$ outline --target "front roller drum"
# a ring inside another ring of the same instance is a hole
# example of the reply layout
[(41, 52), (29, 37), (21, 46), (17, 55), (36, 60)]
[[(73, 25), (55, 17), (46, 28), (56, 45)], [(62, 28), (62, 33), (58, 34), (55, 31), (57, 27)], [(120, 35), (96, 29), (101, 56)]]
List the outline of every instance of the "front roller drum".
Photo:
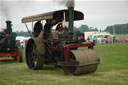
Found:
[[(95, 53), (92, 49), (87, 49), (89, 50), (72, 50), (70, 53), (70, 63), (71, 63), (73, 64), (69, 66), (63, 66), (63, 68), (66, 74), (74, 74), (72, 75), (86, 74), (90, 73), (95, 72), (98, 66), (99, 62), (99, 60)], [(73, 63), (74, 62), (78, 62), (78, 64)]]
[(43, 42), (39, 39), (37, 38), (33, 38), (29, 39), (29, 40), (26, 47), (26, 61), (29, 68), (34, 70), (39, 69), (41, 69), (42, 68), (45, 61), (45, 57), (43, 55), (45, 51)]

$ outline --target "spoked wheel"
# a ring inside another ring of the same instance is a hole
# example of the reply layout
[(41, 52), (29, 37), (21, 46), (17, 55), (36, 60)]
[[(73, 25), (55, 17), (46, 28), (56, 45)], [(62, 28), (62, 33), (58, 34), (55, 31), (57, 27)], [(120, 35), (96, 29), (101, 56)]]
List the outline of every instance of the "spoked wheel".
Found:
[(23, 62), (22, 49), (22, 47), (18, 47), (17, 50), (18, 55), (17, 56), (17, 61), (19, 62)]
[(34, 70), (37, 69), (41, 69), (43, 67), (44, 61), (44, 56), (40, 54), (39, 54), (38, 50), (39, 50), (37, 47), (37, 45), (34, 41), (33, 39), (30, 39), (28, 42), (26, 49), (26, 61), (29, 68)]
[(23, 62), (23, 61), (22, 48), (21, 47), (17, 47), (16, 50), (16, 52), (15, 52), (17, 56), (12, 56), (13, 60), (19, 62), (19, 63), (22, 62)]
[(19, 51), (20, 61), (18, 62), (23, 62), (23, 58), (22, 49), (23, 48), (19, 47)]
[(31, 49), (32, 52), (30, 53), (31, 57), (32, 65), (35, 66), (37, 65), (37, 61), (39, 54), (38, 55), (36, 47), (35, 43), (34, 43)]

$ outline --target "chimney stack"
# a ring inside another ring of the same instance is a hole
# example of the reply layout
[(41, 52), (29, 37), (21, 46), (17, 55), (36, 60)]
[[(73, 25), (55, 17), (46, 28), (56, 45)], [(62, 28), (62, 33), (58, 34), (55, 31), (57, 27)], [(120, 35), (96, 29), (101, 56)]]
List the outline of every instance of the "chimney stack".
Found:
[(13, 22), (9, 21), (6, 21), (7, 31), (8, 34), (11, 34), (12, 30), (12, 24), (11, 23)]
[(69, 31), (72, 32), (74, 24), (74, 7), (68, 7), (69, 19)]

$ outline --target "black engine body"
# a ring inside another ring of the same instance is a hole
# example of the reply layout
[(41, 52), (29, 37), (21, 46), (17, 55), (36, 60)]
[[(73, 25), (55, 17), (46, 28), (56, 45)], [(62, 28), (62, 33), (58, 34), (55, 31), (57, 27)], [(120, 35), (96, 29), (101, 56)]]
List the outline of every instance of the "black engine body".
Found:
[(11, 52), (15, 52), (15, 47), (16, 49), (15, 43), (12, 37), (13, 36), (7, 35), (9, 34), (4, 34), (0, 33), (0, 53), (6, 53)]
[(11, 25), (11, 21), (6, 21), (7, 27), (7, 29), (2, 32), (0, 32), (0, 53), (4, 53), (15, 52), (16, 50), (16, 44), (14, 39), (13, 38), (12, 30)]

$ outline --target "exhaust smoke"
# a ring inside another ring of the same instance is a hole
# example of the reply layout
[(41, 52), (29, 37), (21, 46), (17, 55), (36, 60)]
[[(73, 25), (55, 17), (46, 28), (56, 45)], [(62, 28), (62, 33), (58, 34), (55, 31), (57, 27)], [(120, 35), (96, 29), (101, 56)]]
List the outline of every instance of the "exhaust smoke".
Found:
[(67, 7), (74, 7), (75, 5), (75, 0), (53, 0), (55, 1), (62, 5), (65, 5)]
[[(11, 0), (0, 0), (0, 31), (4, 31), (2, 30), (7, 29), (6, 26), (5, 21), (15, 19), (11, 16), (14, 14), (12, 13), (16, 11), (14, 10), (18, 10), (20, 9), (14, 9), (14, 4), (15, 6), (15, 8), (19, 7), (19, 6), (23, 8), (21, 9), (27, 9), (29, 6), (28, 5), (33, 2), (36, 2), (36, 0), (22, 0), (24, 1), (20, 0), (13, 0), (15, 1)], [(20, 5), (16, 5), (20, 3), (21, 3)], [(10, 3), (11, 1), (11, 5)]]
[(10, 20), (11, 18), (10, 14), (11, 16), (10, 11), (8, 5), (3, 2), (7, 2), (2, 0), (0, 2), (1, 2), (0, 5), (0, 13), (1, 11), (0, 16), (1, 14), (0, 21), (0, 31), (4, 29), (2, 28), (5, 28), (5, 24), (4, 26), (6, 20)]

